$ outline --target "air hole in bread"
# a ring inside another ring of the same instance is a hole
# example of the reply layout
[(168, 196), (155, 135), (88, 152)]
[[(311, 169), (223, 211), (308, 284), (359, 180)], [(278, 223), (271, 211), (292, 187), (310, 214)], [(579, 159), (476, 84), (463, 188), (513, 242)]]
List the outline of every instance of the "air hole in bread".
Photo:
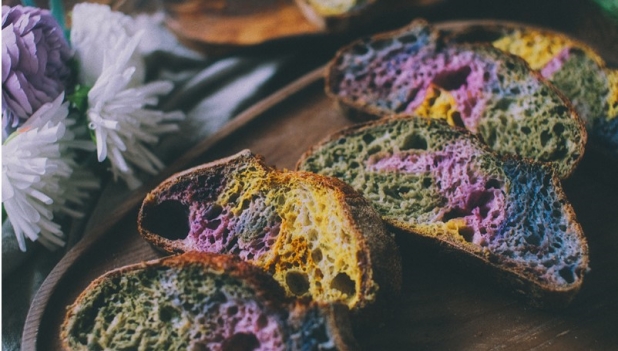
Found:
[(468, 215), (469, 215), (469, 211), (467, 211), (463, 209), (457, 208), (455, 208), (445, 213), (441, 219), (441, 221), (446, 222), (458, 218), (462, 218)]
[(532, 245), (539, 246), (541, 243), (541, 236), (534, 232), (530, 232), (530, 234), (529, 235), (524, 237), (526, 241), (526, 242)]
[(514, 99), (506, 98), (502, 98), (496, 103), (495, 108), (496, 109), (502, 111), (508, 111), (510, 107), (515, 101)]
[(549, 140), (551, 140), (551, 134), (546, 130), (545, 130), (541, 133), (540, 138), (541, 144), (544, 148), (546, 146)]
[(383, 148), (379, 145), (375, 145), (370, 147), (367, 149), (367, 154), (370, 155), (375, 154), (381, 151), (382, 149)]
[(266, 315), (262, 313), (261, 313), (258, 318), (256, 322), (256, 327), (261, 330), (262, 329), (266, 328), (268, 324), (268, 319)]
[(566, 114), (570, 111), (569, 110), (566, 106), (562, 105), (556, 105), (558, 106), (554, 106), (551, 110), (551, 113), (559, 116), (560, 115)]
[(407, 136), (406, 136), (401, 147), (401, 150), (409, 150), (413, 149), (420, 150), (426, 150), (427, 148), (427, 142), (425, 138), (418, 134), (411, 134)]
[(355, 283), (347, 274), (343, 273), (338, 273), (335, 277), (331, 282), (331, 288), (335, 289), (339, 291), (348, 296), (354, 296), (356, 291), (355, 287)]
[(419, 38), (415, 35), (411, 33), (409, 34), (403, 35), (397, 38), (399, 42), (403, 43), (404, 44), (413, 43), (417, 41), (418, 39)]
[(356, 55), (362, 56), (368, 53), (369, 52), (369, 48), (365, 45), (359, 44), (358, 45), (354, 45), (351, 49), (353, 54)]
[(160, 307), (159, 312), (159, 316), (160, 320), (164, 322), (168, 322), (179, 316), (180, 312), (173, 307), (168, 305)]
[(377, 40), (370, 43), (369, 46), (375, 50), (379, 51), (387, 48), (391, 46), (394, 42), (394, 40), (392, 39), (385, 39), (383, 40)]
[(156, 234), (170, 240), (178, 240), (186, 238), (190, 229), (188, 218), (189, 210), (187, 206), (178, 201), (168, 200), (169, 201), (164, 201), (153, 207), (148, 214), (143, 220), (143, 227), (148, 230), (155, 232), (156, 230)]
[(472, 71), (469, 66), (465, 66), (453, 71), (444, 71), (437, 74), (433, 80), (434, 84), (444, 89), (449, 91), (458, 89), (462, 86), (467, 83), (467, 79)]
[(465, 128), (465, 125), (462, 119), (461, 114), (460, 112), (454, 111), (456, 112), (452, 112), (450, 116), (452, 121), (453, 125), (458, 127)]
[(384, 186), (383, 189), (384, 195), (385, 195), (392, 198), (397, 200), (401, 200), (402, 199), (401, 195), (399, 191), (399, 187), (397, 186)]
[(251, 351), (256, 349), (260, 347), (260, 343), (255, 335), (250, 333), (238, 333), (233, 335), (229, 338), (224, 340), (221, 345), (223, 351)]
[(466, 226), (462, 226), (458, 228), (458, 233), (462, 236), (464, 240), (468, 242), (472, 242), (473, 241), (474, 233), (474, 229), (470, 227)]
[(303, 295), (307, 293), (310, 287), (307, 275), (304, 273), (294, 271), (286, 272), (286, 283), (290, 291), (295, 295), (299, 296)]
[(486, 182), (485, 187), (487, 189), (498, 189), (502, 188), (502, 185), (500, 181), (496, 179), (490, 179)]
[(312, 251), (311, 256), (312, 260), (317, 263), (321, 261), (323, 259), (323, 255), (321, 249), (317, 248)]
[(227, 315), (229, 316), (233, 316), (237, 314), (239, 310), (238, 307), (239, 306), (232, 305), (227, 308)]
[(562, 134), (565, 130), (565, 129), (564, 125), (560, 123), (556, 123), (552, 129), (554, 132), (555, 133), (559, 135)]
[(574, 282), (575, 280), (575, 275), (572, 267), (565, 267), (559, 270), (559, 274), (566, 282), (570, 284)]
[[(366, 134), (362, 136), (362, 140), (367, 144), (371, 143), (376, 138), (372, 135), (370, 134)], [(345, 141), (345, 138), (341, 138), (344, 139)]]

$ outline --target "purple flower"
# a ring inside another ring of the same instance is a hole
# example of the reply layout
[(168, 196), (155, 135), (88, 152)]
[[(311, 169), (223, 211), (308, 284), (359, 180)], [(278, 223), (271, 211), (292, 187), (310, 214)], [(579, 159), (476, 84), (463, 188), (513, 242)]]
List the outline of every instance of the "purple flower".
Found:
[(18, 126), (20, 119), (26, 119), (46, 103), (54, 101), (56, 97), (65, 90), (71, 76), (71, 71), (67, 63), (73, 54), (59, 25), (48, 10), (18, 5), (14, 7), (2, 6), (2, 93), (3, 129)]

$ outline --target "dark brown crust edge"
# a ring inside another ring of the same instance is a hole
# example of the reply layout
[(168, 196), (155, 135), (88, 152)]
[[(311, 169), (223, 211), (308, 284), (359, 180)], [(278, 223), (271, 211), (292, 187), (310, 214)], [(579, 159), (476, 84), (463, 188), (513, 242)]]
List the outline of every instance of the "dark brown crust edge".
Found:
[[(372, 120), (413, 115), (409, 113), (386, 113), (379, 109), (372, 106), (357, 103), (347, 98), (338, 96), (334, 91), (336, 81), (334, 77), (337, 71), (336, 67), (337, 63), (344, 53), (349, 51), (353, 47), (367, 41), (373, 41), (385, 38), (393, 37), (407, 32), (409, 28), (419, 25), (428, 26), (431, 30), (432, 37), (438, 42), (444, 42), (447, 38), (444, 37), (441, 31), (437, 29), (424, 19), (415, 19), (409, 24), (399, 29), (392, 31), (380, 33), (363, 39), (356, 40), (338, 50), (335, 55), (326, 66), (324, 75), (325, 85), (324, 91), (328, 97), (335, 101), (336, 105), (350, 120), (358, 122), (364, 122)], [(571, 176), (583, 158), (588, 137), (584, 121), (575, 110), (569, 99), (549, 81), (542, 77), (540, 73), (532, 69), (525, 60), (518, 56), (510, 54), (495, 48), (491, 44), (481, 43), (475, 44), (488, 50), (502, 53), (507, 57), (518, 62), (527, 68), (531, 75), (548, 86), (550, 90), (557, 94), (568, 109), (571, 116), (578, 123), (580, 138), (577, 148), (579, 155), (570, 168), (566, 173), (562, 174), (556, 170), (561, 179), (566, 179)], [(451, 45), (465, 46), (470, 44), (451, 43)], [(540, 162), (538, 161), (529, 160), (533, 162)]]
[[(244, 150), (235, 155), (183, 171), (167, 179), (148, 194), (144, 200), (138, 215), (138, 229), (142, 237), (155, 247), (171, 253), (183, 253), (191, 248), (181, 246), (177, 243), (149, 231), (143, 226), (146, 211), (155, 204), (159, 193), (180, 182), (186, 177), (191, 177), (210, 172), (225, 171), (220, 169), (233, 162), (255, 162), (267, 172), (280, 172), (290, 177), (302, 178), (313, 186), (331, 188), (335, 193), (348, 215), (348, 219), (354, 227), (353, 234), (361, 247), (362, 256), (357, 257), (363, 273), (363, 279), (358, 303), (353, 312), (360, 319), (365, 319), (366, 313), (361, 311), (370, 305), (380, 305), (399, 296), (401, 288), (401, 264), (398, 248), (393, 238), (386, 230), (381, 218), (369, 203), (360, 194), (347, 184), (335, 178), (323, 176), (308, 172), (280, 171), (266, 165), (262, 156), (255, 156), (248, 150)], [(374, 282), (378, 284), (378, 292), (375, 301), (368, 300), (367, 296), (375, 293)]]
[[(516, 269), (506, 269), (475, 253), (467, 247), (461, 245), (447, 237), (441, 237), (428, 236), (423, 233), (415, 231), (410, 228), (385, 219), (386, 224), (397, 236), (399, 242), (413, 241), (414, 243), (430, 247), (438, 247), (440, 252), (448, 252), (453, 259), (487, 273), (493, 277), (498, 284), (514, 292), (533, 306), (544, 309), (557, 309), (566, 307), (576, 296), (582, 285), (585, 272), (581, 272), (581, 276), (577, 283), (563, 289), (541, 284)], [(589, 249), (581, 224), (577, 221), (575, 212), (565, 194), (560, 181), (553, 169), (548, 165), (528, 160), (518, 162), (533, 163), (543, 168), (551, 177), (552, 185), (556, 191), (558, 198), (565, 200), (564, 208), (565, 214), (575, 227), (577, 236), (582, 245), (583, 268), (589, 269)], [(365, 129), (369, 129), (378, 124), (386, 123), (386, 120), (376, 120), (347, 127), (326, 137), (321, 141), (309, 148), (301, 157), (296, 165), (296, 170), (311, 155), (326, 143)], [(505, 161), (510, 158), (500, 157), (468, 130), (457, 128), (462, 135), (474, 139), (479, 147), (501, 161)], [(398, 116), (391, 119), (404, 119), (417, 118), (429, 124), (434, 123), (447, 124), (442, 121), (406, 116)], [(399, 245), (402, 251), (407, 250)], [(408, 237), (402, 240), (401, 236)]]

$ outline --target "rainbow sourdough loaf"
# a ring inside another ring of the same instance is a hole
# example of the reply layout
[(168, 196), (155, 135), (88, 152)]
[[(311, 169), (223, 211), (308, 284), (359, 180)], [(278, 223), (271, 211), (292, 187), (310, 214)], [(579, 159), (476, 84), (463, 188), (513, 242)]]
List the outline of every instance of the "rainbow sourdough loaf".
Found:
[(481, 41), (491, 42), (497, 48), (521, 57), (534, 69), (556, 86), (573, 104), (577, 112), (585, 122), (590, 142), (610, 155), (613, 159), (618, 159), (618, 71), (607, 68), (604, 60), (589, 47), (562, 34), (546, 30), (514, 25), (488, 25), (471, 26), (462, 32), (449, 33), (455, 41), (466, 41), (470, 42)]
[(381, 34), (355, 42), (339, 51), (327, 68), (325, 92), (339, 103), (352, 118), (363, 119), (399, 115), (413, 115), (447, 120), (449, 124), (463, 127), (475, 134), (499, 154), (513, 154), (539, 161), (551, 163), (561, 178), (567, 177), (573, 170), (583, 154), (587, 136), (584, 125), (568, 100), (520, 58), (506, 53), (489, 45), (446, 43), (440, 33), (420, 19), (400, 30)]
[(194, 253), (181, 255), (124, 267), (107, 273), (91, 283), (68, 309), (61, 333), (64, 349), (69, 350), (279, 350), (348, 350), (357, 348), (351, 332), (346, 308), (342, 305), (322, 305), (312, 302), (287, 299), (281, 287), (265, 272), (232, 256)]
[(532, 304), (548, 307), (566, 305), (579, 289), (588, 266), (588, 253), (587, 244), (575, 215), (561, 188), (559, 180), (547, 166), (510, 159), (502, 161), (472, 134), (451, 127), (442, 121), (411, 117), (395, 117), (353, 127), (333, 135), (307, 152), (298, 163), (299, 169), (337, 177), (363, 193), (392, 228), (434, 242), (473, 258), (470, 262), (477, 262), (502, 278), (518, 292), (524, 292)]
[(171, 177), (148, 194), (143, 202), (138, 218), (138, 230), (147, 241), (168, 252), (181, 252), (194, 251), (233, 254), (258, 266), (272, 274), (290, 296), (307, 297), (324, 303), (339, 302), (356, 311), (374, 303), (379, 296), (385, 302), (398, 294), (401, 282), (400, 258), (394, 239), (386, 232), (380, 217), (361, 195), (339, 180), (305, 172), (281, 171), (266, 166), (261, 159), (246, 150), (234, 156), (188, 170)]

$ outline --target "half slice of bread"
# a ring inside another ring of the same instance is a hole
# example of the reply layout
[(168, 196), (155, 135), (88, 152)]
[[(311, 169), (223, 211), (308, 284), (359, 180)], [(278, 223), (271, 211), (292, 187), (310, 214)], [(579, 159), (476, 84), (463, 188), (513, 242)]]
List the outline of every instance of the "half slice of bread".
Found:
[(350, 327), (346, 306), (322, 305), (312, 302), (287, 300), (280, 286), (265, 272), (232, 256), (192, 253), (124, 267), (107, 273), (91, 283), (68, 309), (62, 328), (61, 336), (65, 350), (279, 350), (348, 350), (357, 348)]
[(583, 155), (587, 134), (583, 123), (567, 99), (520, 58), (506, 53), (487, 44), (467, 44), (447, 43), (439, 32), (420, 19), (400, 30), (381, 34), (355, 42), (339, 51), (327, 67), (326, 80), (326, 92), (354, 118), (360, 119), (388, 117), (395, 115), (413, 115), (447, 120), (450, 125), (463, 127), (480, 137), (484, 142), (501, 155), (514, 155), (552, 164), (559, 176), (564, 178), (570, 175)]
[(607, 67), (605, 61), (591, 48), (585, 44), (560, 33), (553, 31), (518, 25), (487, 24), (471, 26), (466, 30), (450, 34), (455, 41), (464, 42), (489, 42), (499, 49), (521, 57), (528, 62), (531, 67), (539, 72), (559, 89), (572, 103), (580, 116), (585, 122), (591, 144), (601, 149), (618, 161), (618, 71)]
[(169, 252), (181, 252), (194, 251), (233, 254), (255, 264), (271, 274), (285, 288), (287, 295), (308, 297), (321, 302), (340, 302), (353, 309), (360, 309), (375, 302), (378, 297), (388, 300), (399, 291), (401, 282), (400, 258), (393, 237), (386, 232), (378, 214), (361, 195), (339, 180), (306, 172), (280, 171), (265, 165), (262, 159), (245, 150), (237, 155), (191, 169), (173, 176), (149, 193), (143, 202), (138, 219), (138, 227), (141, 234), (147, 241)]
[(467, 131), (450, 127), (442, 121), (410, 117), (399, 117), (386, 119), (350, 128), (333, 135), (307, 152), (297, 165), (300, 169), (340, 178), (363, 193), (390, 226), (402, 232), (417, 235), (473, 258), (506, 278), (515, 291), (524, 292), (534, 305), (561, 306), (569, 302), (580, 288), (584, 274), (588, 268), (588, 248), (580, 226), (556, 176), (548, 166), (510, 159), (503, 161)]

